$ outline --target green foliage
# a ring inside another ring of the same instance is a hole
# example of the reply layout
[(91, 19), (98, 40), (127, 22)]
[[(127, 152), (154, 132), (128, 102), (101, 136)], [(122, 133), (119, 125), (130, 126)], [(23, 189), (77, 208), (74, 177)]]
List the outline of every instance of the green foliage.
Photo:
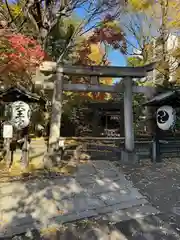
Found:
[(127, 61), (127, 65), (130, 66), (134, 67), (139, 66), (143, 66), (144, 64), (144, 60), (139, 57), (135, 57), (133, 56), (131, 57), (132, 56), (128, 57)]
[[(64, 51), (65, 48), (67, 47), (68, 43), (72, 37), (75, 32), (77, 27), (80, 23), (81, 20), (75, 15), (72, 15), (71, 17), (64, 19), (60, 19), (49, 34), (47, 38), (45, 48), (45, 49), (55, 62)], [(75, 51), (76, 47), (76, 45), (84, 39), (84, 38), (77, 36), (78, 37), (74, 38), (74, 42), (73, 46), (69, 47), (63, 59), (64, 62), (71, 62), (75, 61), (76, 57)]]

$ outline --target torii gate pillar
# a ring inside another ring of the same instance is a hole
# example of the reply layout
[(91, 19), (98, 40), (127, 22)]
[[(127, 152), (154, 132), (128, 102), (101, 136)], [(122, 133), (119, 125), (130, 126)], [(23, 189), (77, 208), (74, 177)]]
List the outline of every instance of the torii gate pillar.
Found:
[(121, 159), (126, 162), (129, 161), (132, 163), (135, 159), (134, 144), (134, 134), (133, 117), (133, 113), (132, 94), (132, 79), (131, 77), (127, 77), (123, 79), (124, 89), (124, 126), (125, 140), (124, 151), (122, 151), (122, 155)]

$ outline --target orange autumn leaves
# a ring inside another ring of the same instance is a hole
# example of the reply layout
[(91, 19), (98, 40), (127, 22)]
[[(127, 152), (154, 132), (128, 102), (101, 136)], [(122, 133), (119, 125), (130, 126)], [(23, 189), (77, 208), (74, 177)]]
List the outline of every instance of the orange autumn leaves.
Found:
[[(79, 53), (80, 59), (79, 64), (90, 65), (105, 65), (105, 66), (109, 65), (109, 61), (108, 63), (106, 56), (105, 51), (102, 44), (100, 43), (92, 43), (88, 44), (88, 53), (89, 54), (84, 54), (84, 48), (86, 52), (87, 53), (87, 44), (83, 49), (83, 44)], [(93, 93), (89, 92), (91, 93), (81, 93), (81, 96), (88, 97), (95, 100), (102, 100), (107, 99), (111, 96), (107, 93)], [(74, 83), (90, 83), (90, 79), (84, 78), (78, 78), (76, 77), (72, 79), (73, 84)], [(112, 78), (100, 78), (99, 80), (100, 84), (111, 85), (113, 81)]]

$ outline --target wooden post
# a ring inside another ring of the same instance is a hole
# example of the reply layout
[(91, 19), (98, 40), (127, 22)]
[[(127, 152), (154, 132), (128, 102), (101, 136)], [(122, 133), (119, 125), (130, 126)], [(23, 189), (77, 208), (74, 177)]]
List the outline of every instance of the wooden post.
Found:
[(25, 135), (24, 138), (24, 142), (22, 148), (21, 164), (23, 169), (26, 169), (28, 167), (29, 163), (29, 146), (30, 148), (29, 144), (30, 145), (28, 141), (28, 135)]
[(28, 139), (28, 135), (29, 129), (30, 128), (26, 127), (22, 130), (23, 143), (22, 150), (21, 161), (21, 165), (23, 169), (27, 168), (29, 163), (29, 151), (30, 145)]
[(5, 155), (4, 159), (5, 158), (7, 168), (10, 168), (11, 164), (11, 159), (12, 161), (11, 156), (10, 145), (11, 139), (10, 138), (6, 138), (5, 140), (4, 138), (4, 143)]
[(132, 78), (130, 77), (128, 77), (123, 80), (124, 86), (124, 124), (125, 142), (125, 147), (124, 152), (122, 157), (123, 157), (122, 159), (126, 161), (133, 161), (134, 159), (134, 137), (133, 118), (133, 114), (132, 95)]
[(57, 72), (55, 81), (53, 94), (52, 103), (52, 110), (50, 126), (49, 144), (48, 151), (50, 153), (52, 153), (55, 149), (57, 147), (60, 135), (61, 121), (62, 110), (63, 86), (63, 73)]

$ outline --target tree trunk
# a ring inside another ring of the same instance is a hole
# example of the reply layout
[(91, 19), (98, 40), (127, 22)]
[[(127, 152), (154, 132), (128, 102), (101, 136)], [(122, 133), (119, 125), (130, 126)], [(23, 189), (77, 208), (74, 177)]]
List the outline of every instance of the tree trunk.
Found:
[(166, 23), (167, 25), (168, 15), (168, 2), (169, 0), (161, 0), (160, 4), (161, 6), (162, 17), (162, 21), (160, 31), (160, 35), (162, 47), (162, 63), (164, 64), (163, 69), (163, 86), (168, 87), (169, 85), (169, 62), (167, 56), (167, 41), (169, 36), (168, 35), (167, 28)]

